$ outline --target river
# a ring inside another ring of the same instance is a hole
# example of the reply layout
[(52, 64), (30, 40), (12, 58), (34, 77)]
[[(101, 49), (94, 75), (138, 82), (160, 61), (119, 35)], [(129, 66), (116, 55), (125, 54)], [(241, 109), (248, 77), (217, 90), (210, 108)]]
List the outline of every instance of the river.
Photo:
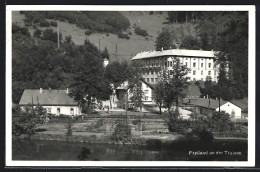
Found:
[[(101, 161), (190, 161), (188, 160), (197, 161), (209, 160), (226, 161), (243, 161), (247, 160), (247, 142), (243, 141), (221, 142), (210, 145), (202, 145), (189, 142), (183, 143), (172, 143), (167, 145), (155, 146), (122, 145), (104, 144), (94, 144), (84, 143), (68, 142), (58, 141), (36, 140), (23, 140), (19, 141), (13, 141), (12, 150), (12, 160), (33, 160), (42, 161), (46, 160), (53, 161), (51, 160), (70, 161), (80, 160)], [(222, 152), (222, 154), (218, 154), (218, 152)]]

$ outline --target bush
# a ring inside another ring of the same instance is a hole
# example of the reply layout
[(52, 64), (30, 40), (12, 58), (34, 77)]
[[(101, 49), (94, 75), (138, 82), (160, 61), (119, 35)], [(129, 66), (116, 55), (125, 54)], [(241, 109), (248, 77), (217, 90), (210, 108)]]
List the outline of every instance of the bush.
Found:
[(67, 131), (66, 135), (68, 136), (72, 136), (72, 125), (70, 117), (68, 121)]
[(141, 27), (136, 27), (134, 32), (138, 35), (143, 36), (145, 37), (149, 35), (146, 30), (139, 28)]
[(121, 32), (118, 32), (117, 37), (118, 35), (118, 38), (126, 39), (130, 39), (130, 37), (128, 35)]
[(112, 141), (118, 142), (122, 142), (125, 143), (130, 141), (131, 139), (131, 130), (130, 126), (123, 123), (120, 123), (116, 125), (114, 132), (112, 135), (112, 138), (111, 136)]
[(56, 27), (57, 27), (57, 22), (55, 21), (51, 21), (50, 24), (51, 26)]
[(34, 37), (40, 38), (42, 32), (40, 31), (42, 30), (36, 29), (34, 32)]
[(49, 22), (45, 20), (41, 20), (40, 22), (40, 26), (43, 27), (49, 27), (50, 25), (50, 23)]
[(92, 31), (88, 30), (86, 30), (85, 32), (86, 33), (84, 34), (88, 36), (92, 34)]
[(137, 125), (141, 123), (141, 120), (139, 119), (134, 120), (132, 121), (133, 125)]

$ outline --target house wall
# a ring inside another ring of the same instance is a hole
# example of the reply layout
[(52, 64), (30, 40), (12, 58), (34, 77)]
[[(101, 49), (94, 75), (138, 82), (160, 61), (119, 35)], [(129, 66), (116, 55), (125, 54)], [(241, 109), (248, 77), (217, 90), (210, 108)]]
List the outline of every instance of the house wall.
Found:
[(212, 114), (214, 111), (215, 110), (203, 107), (195, 106), (194, 109), (195, 107), (195, 112), (199, 114), (206, 115)]
[(142, 83), (142, 90), (144, 94), (142, 100), (144, 102), (148, 102), (146, 103), (151, 102), (152, 102), (152, 89), (147, 85), (143, 82)]
[[(50, 113), (58, 115), (61, 114), (66, 115), (81, 115), (79, 107), (75, 106), (43, 106), (47, 111), (47, 113)], [(58, 114), (58, 108), (60, 109), (60, 113)], [(71, 111), (71, 108), (73, 108), (73, 111)]]
[[(241, 108), (229, 102), (227, 102), (227, 103), (221, 106), (220, 109), (221, 111), (225, 111), (225, 112), (230, 114), (233, 119), (233, 117), (236, 118), (241, 118)], [(218, 110), (218, 109), (219, 108), (215, 109)], [(234, 113), (234, 117), (233, 115)]]

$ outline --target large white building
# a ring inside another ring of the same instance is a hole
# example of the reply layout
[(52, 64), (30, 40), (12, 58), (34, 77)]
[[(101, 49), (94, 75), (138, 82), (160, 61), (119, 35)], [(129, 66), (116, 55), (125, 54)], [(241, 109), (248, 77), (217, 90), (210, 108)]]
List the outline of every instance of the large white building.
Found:
[(168, 70), (172, 70), (173, 63), (173, 59), (179, 58), (181, 64), (187, 66), (191, 71), (187, 74), (191, 81), (202, 80), (206, 80), (206, 77), (211, 77), (212, 81), (217, 81), (218, 70), (217, 69), (215, 52), (213, 51), (194, 50), (178, 49), (162, 50), (160, 51), (153, 51), (143, 52), (139, 53), (134, 57), (130, 60), (139, 60), (143, 61), (147, 69), (143, 76), (146, 82), (153, 84), (158, 82), (160, 76), (160, 72), (164, 69)]

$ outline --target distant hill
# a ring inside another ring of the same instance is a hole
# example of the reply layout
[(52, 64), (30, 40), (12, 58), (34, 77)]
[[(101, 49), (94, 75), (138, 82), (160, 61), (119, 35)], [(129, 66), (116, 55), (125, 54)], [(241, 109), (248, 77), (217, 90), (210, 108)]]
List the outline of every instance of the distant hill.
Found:
[[(94, 33), (88, 36), (85, 33), (86, 29), (79, 28), (76, 24), (72, 24), (68, 22), (64, 22), (56, 20), (59, 24), (60, 31), (63, 37), (70, 35), (72, 36), (72, 40), (75, 44), (82, 45), (86, 39), (87, 39), (98, 47), (102, 50), (104, 50), (106, 46), (110, 55), (111, 61), (120, 60), (118, 61), (126, 60), (130, 60), (134, 56), (141, 51), (155, 50), (155, 42), (156, 38), (161, 31), (163, 27), (167, 27), (174, 31), (177, 39), (181, 39), (182, 36), (187, 35), (195, 35), (194, 27), (195, 26), (189, 23), (185, 24), (169, 24), (167, 18), (167, 12), (161, 12), (153, 13), (152, 15), (148, 12), (119, 12), (129, 20), (130, 24), (130, 28), (122, 32), (129, 35), (130, 39), (122, 39), (117, 37), (116, 33)], [(21, 26), (25, 26), (24, 20), (26, 20), (25, 14), (21, 14), (17, 11), (15, 11), (12, 18), (13, 22)], [(149, 36), (144, 37), (134, 33), (135, 27), (139, 27), (142, 29), (147, 30)], [(28, 26), (29, 31), (32, 36), (35, 30), (32, 26)], [(44, 30), (48, 28), (44, 27), (38, 27), (39, 29)], [(57, 30), (57, 28), (51, 26), (52, 30)], [(55, 19), (47, 19), (47, 21), (52, 21)]]

